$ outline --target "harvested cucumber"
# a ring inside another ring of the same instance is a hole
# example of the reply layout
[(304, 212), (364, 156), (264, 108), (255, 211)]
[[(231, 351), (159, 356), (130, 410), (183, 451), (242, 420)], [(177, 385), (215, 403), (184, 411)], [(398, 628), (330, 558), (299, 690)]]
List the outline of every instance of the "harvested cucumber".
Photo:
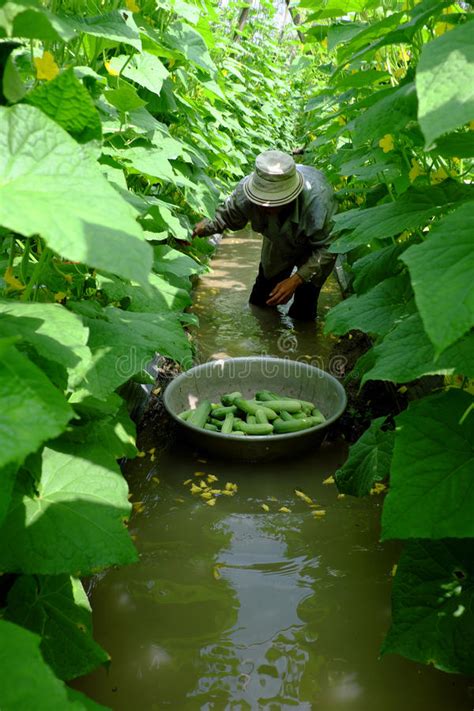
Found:
[(256, 400), (263, 401), (268, 401), (282, 399), (284, 399), (280, 397), (275, 395), (269, 391), (267, 390), (263, 390), (261, 391), (257, 391), (255, 396)]
[(275, 400), (271, 401), (271, 409), (277, 412), (284, 410), (290, 413), (294, 413), (302, 410), (302, 406), (300, 400)]
[(236, 391), (231, 393), (226, 394), (221, 397), (221, 401), (224, 406), (230, 406), (234, 404), (234, 400), (237, 398), (241, 398), (242, 396), (241, 392)]
[[(261, 402), (247, 400), (243, 398), (235, 398), (234, 403), (239, 409), (248, 414), (255, 415), (257, 409), (263, 407)], [(268, 420), (273, 420), (278, 416), (274, 410), (264, 406), (263, 408)]]
[(238, 423), (238, 430), (248, 435), (267, 435), (273, 433), (273, 425), (268, 423), (269, 424), (259, 423), (255, 424), (251, 424), (244, 422), (240, 422), (242, 423)]
[[(260, 407), (256, 409), (255, 416), (256, 423), (263, 424), (268, 424), (268, 419), (265, 410), (265, 408), (261, 407)], [(248, 417), (247, 420), (248, 422)]]
[(194, 410), (189, 409), (182, 412), (177, 417), (185, 421), (188, 419), (193, 411)]
[(237, 411), (237, 407), (233, 405), (229, 406), (218, 406), (217, 408), (213, 409), (211, 413), (213, 417), (224, 420), (227, 414), (230, 413), (235, 414)]
[(211, 411), (211, 404), (209, 400), (203, 400), (195, 410), (193, 410), (188, 420), (189, 423), (197, 427), (202, 428), (205, 426), (208, 417)]
[(234, 424), (234, 415), (232, 412), (228, 412), (230, 413), (227, 413), (224, 421), (222, 425), (221, 432), (224, 434), (230, 434), (232, 431)]
[(291, 421), (274, 422), (274, 432), (277, 434), (282, 434), (296, 432), (311, 428), (321, 423), (317, 421), (317, 418), (309, 417), (308, 418), (294, 419)]
[(204, 429), (210, 431), (219, 432), (219, 428), (213, 424), (207, 423), (204, 425)]
[(256, 424), (257, 422), (255, 415), (249, 414), (247, 414), (246, 421), (249, 424)]
[(293, 416), (287, 411), (286, 410), (282, 410), (280, 413), (280, 419), (281, 419), (285, 421), (291, 421), (293, 420)]
[(208, 423), (212, 424), (218, 428), (219, 429), (220, 429), (223, 423), (223, 421), (219, 419), (215, 418), (211, 416), (211, 417), (208, 418)]
[(321, 423), (326, 421), (326, 419), (322, 413), (316, 408), (313, 408), (312, 412), (312, 416), (316, 418), (318, 418)]

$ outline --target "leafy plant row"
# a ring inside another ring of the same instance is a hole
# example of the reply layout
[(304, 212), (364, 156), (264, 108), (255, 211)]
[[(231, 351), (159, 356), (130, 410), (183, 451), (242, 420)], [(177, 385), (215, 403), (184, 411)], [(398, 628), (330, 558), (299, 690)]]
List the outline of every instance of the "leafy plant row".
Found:
[(333, 0), (320, 5), (300, 0), (307, 53), (318, 57), (306, 69), (308, 81), (323, 88), (310, 92), (300, 129), (310, 157), (332, 176), (344, 208), (336, 217), (333, 250), (346, 256), (354, 294), (329, 312), (325, 330), (341, 335), (355, 328), (370, 335), (374, 346), (357, 361), (353, 374), (362, 381), (390, 381), (406, 391), (407, 384), (426, 375), (438, 375), (440, 384), (432, 394), (411, 401), (407, 410), (395, 418), (395, 429), (387, 418), (376, 418), (351, 449), (349, 459), (336, 475), (339, 491), (358, 496), (367, 495), (376, 481), (389, 479), (389, 490), (383, 505), (382, 540), (397, 539), (404, 543), (393, 583), (392, 624), (382, 647), (382, 653), (394, 652), (449, 672), (473, 673), (474, 669), (473, 583), (474, 523), (473, 455), (474, 423), (472, 380), (474, 373), (474, 298), (472, 289), (474, 216), (472, 157), (474, 153), (474, 76), (473, 15), (469, 6), (436, 1), (376, 3), (358, 0), (343, 4)]
[[(190, 303), (191, 277), (203, 271), (211, 248), (204, 238), (188, 243), (191, 221), (201, 214), (210, 216), (222, 190), (240, 178), (258, 151), (276, 145), (285, 148), (293, 127), (289, 104), (275, 97), (291, 95), (282, 75), (284, 47), (261, 47), (251, 52), (244, 42), (230, 43), (212, 3), (154, 2), (101, 3), (101, 14), (96, 14), (96, 3), (15, 1), (0, 0), (0, 275), (0, 573), (0, 656), (2, 709), (99, 708), (96, 704), (63, 684), (107, 661), (109, 656), (93, 639), (89, 604), (79, 578), (109, 566), (131, 563), (138, 557), (126, 528), (130, 510), (127, 486), (116, 460), (136, 455), (134, 428), (119, 390), (130, 378), (141, 379), (145, 365), (158, 352), (186, 365), (192, 360), (192, 346), (184, 328), (195, 319), (185, 312)], [(256, 70), (265, 53), (264, 71)]]

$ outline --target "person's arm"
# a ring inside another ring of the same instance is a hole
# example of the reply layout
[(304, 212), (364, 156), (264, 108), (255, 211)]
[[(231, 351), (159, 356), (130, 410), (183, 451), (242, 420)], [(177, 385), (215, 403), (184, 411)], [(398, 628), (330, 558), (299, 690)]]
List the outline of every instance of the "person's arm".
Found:
[(327, 267), (334, 262), (334, 255), (327, 248), (331, 241), (332, 218), (336, 211), (336, 203), (332, 189), (327, 183), (319, 195), (315, 195), (315, 199), (308, 205), (309, 209), (305, 221), (305, 230), (311, 251), (309, 258), (297, 269), (296, 273), (304, 283), (327, 273)]
[(243, 192), (239, 185), (227, 199), (216, 210), (215, 215), (213, 220), (205, 219), (196, 224), (193, 231), (193, 236), (208, 236), (217, 233), (221, 233), (227, 229), (234, 230), (243, 229), (248, 221), (248, 216), (246, 211), (247, 201)]

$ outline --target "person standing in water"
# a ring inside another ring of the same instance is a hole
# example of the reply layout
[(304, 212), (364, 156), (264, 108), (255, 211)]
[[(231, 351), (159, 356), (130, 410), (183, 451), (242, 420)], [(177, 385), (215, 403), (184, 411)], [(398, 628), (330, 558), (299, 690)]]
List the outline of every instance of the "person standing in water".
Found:
[(275, 306), (286, 303), (294, 296), (293, 302), (288, 313), (293, 319), (314, 320), (317, 316), (317, 304), (320, 290), (333, 269), (335, 257), (327, 248), (330, 241), (331, 219), (337, 208), (332, 188), (322, 172), (310, 166), (296, 165), (292, 156), (277, 150), (269, 150), (257, 155), (254, 171), (239, 182), (232, 194), (217, 209), (213, 220), (204, 219), (195, 225), (192, 236), (207, 236), (227, 230), (238, 230), (244, 228), (249, 221), (253, 230), (263, 236), (261, 259), (257, 277), (249, 298), (249, 303), (258, 306)]

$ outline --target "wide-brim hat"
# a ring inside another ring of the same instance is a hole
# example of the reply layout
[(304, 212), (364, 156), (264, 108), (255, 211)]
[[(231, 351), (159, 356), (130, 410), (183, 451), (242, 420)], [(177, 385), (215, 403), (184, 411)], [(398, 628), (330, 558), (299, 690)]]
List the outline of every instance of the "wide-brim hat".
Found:
[(303, 189), (304, 181), (302, 173), (298, 171), (295, 162), (291, 156), (283, 152), (275, 150), (270, 150), (257, 155), (254, 172), (245, 178), (243, 184), (243, 189), (248, 199), (255, 204), (268, 207), (285, 205), (294, 200)]

